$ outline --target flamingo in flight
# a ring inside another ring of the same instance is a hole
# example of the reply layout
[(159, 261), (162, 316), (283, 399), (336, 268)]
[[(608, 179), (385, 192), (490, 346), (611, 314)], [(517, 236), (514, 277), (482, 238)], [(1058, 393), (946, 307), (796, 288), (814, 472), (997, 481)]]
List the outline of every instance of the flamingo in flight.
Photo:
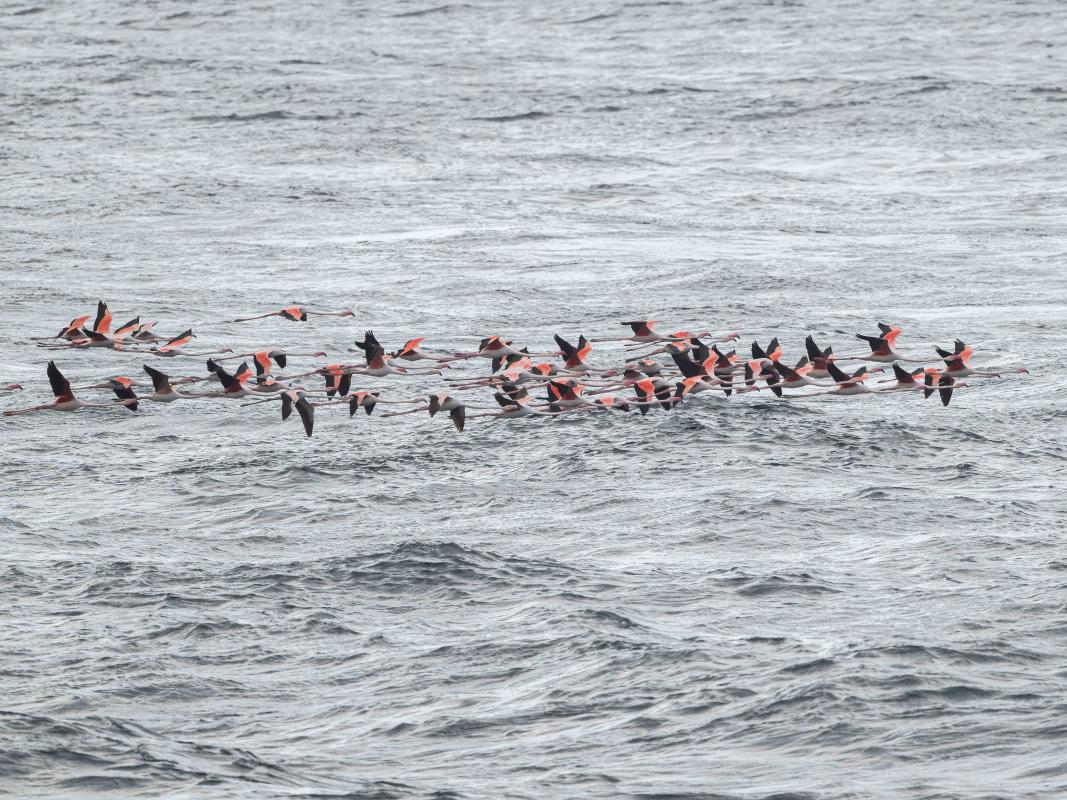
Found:
[[(973, 377), (1002, 377), (1002, 372), (977, 372), (967, 364), (974, 350), (958, 338), (954, 344), (954, 351), (950, 352), (939, 347), (934, 349), (947, 365), (943, 373), (954, 378)], [(1003, 371), (1013, 373), (1029, 374), (1029, 370), (1023, 367)]]
[(289, 389), (284, 391), (281, 395), (281, 413), (283, 421), (287, 419), (295, 407), (302, 422), (305, 431), (306, 437), (310, 438), (313, 432), (314, 422), (314, 408), (302, 391)]
[(375, 406), (379, 402), (407, 402), (405, 401), (380, 401), (378, 392), (359, 391), (353, 394), (349, 400), (330, 400), (319, 402), (312, 402), (307, 399), (306, 390), (302, 387), (292, 387), (282, 391), (279, 396), (244, 404), (245, 406), (262, 404), (276, 399), (281, 401), (282, 417), (283, 421), (287, 419), (295, 408), (302, 420), (307, 438), (311, 438), (314, 424), (314, 408), (339, 404), (343, 403), (349, 405), (349, 417), (353, 416), (360, 407), (364, 408), (367, 415), (371, 415)]
[(497, 335), (486, 336), (481, 340), (477, 351), (461, 353), (456, 353), (451, 360), (462, 360), (477, 357), (489, 358), (492, 362), (492, 370), (495, 372), (508, 356), (514, 356), (520, 358), (533, 356), (540, 357), (557, 357), (560, 352), (548, 353), (529, 353), (526, 349), (520, 350), (515, 348), (512, 341)]
[(1, 386), (0, 387), (0, 395), (4, 395), (13, 393), (19, 391), (23, 389), (22, 385), (17, 383), (11, 383)]
[(139, 326), (139, 316), (120, 326), (112, 334), (110, 329), (112, 318), (105, 304), (101, 302), (96, 321), (93, 328), (81, 328), (76, 335), (71, 336), (67, 343), (38, 345), (50, 350), (63, 349), (77, 349), (91, 347), (105, 347), (115, 349), (121, 349), (123, 339), (133, 334)]
[[(712, 338), (712, 334), (706, 331), (695, 334), (685, 331), (677, 331), (665, 337), (655, 344), (661, 345), (654, 349), (638, 353), (626, 360), (630, 361), (641, 358), (646, 358), (671, 351), (672, 347), (680, 348), (684, 351), (706, 347), (701, 340), (707, 338), (714, 343), (720, 343), (732, 341), (738, 338), (738, 334), (731, 334), (726, 337)], [(638, 343), (625, 345), (627, 350), (636, 350), (647, 347), (649, 343)]]
[(113, 391), (119, 401), (124, 401), (127, 408), (131, 411), (137, 411), (138, 408), (137, 397), (132, 388), (133, 381), (126, 377), (119, 377), (111, 379), (108, 383), (110, 387)]
[(3, 416), (10, 416), (41, 411), (72, 411), (84, 408), (113, 408), (136, 405), (136, 399), (123, 399), (117, 402), (101, 403), (88, 403), (75, 397), (68, 381), (52, 361), (48, 361), (47, 374), (55, 399), (52, 403), (44, 404), (16, 410), (10, 410), (3, 412)]
[(555, 333), (554, 338), (565, 361), (564, 365), (567, 370), (573, 373), (586, 373), (590, 371), (590, 367), (585, 363), (592, 350), (592, 345), (583, 334), (579, 336), (577, 348), (572, 344)]
[(456, 430), (460, 432), (464, 430), (467, 406), (459, 400), (445, 392), (441, 392), (429, 395), (428, 402), (408, 410), (396, 412), (389, 412), (382, 415), (384, 417), (400, 416), (427, 411), (431, 417), (442, 411), (447, 412)]
[(529, 393), (525, 388), (509, 384), (504, 386), (502, 391), (495, 392), (493, 397), (500, 407), (502, 411), (488, 412), (466, 415), (466, 419), (478, 417), (516, 418), (527, 416), (549, 417), (572, 412), (581, 409), (574, 409), (555, 411), (545, 410), (547, 406), (538, 406), (531, 403)]
[(420, 348), (421, 343), (427, 340), (424, 338), (415, 338), (408, 341), (399, 349), (390, 356), (394, 359), (410, 361), (428, 360), (442, 363), (454, 360), (453, 356), (439, 356), (428, 354)]
[[(622, 341), (634, 343), (636, 345), (671, 341), (679, 337), (675, 335), (665, 335), (653, 330), (658, 320), (636, 320), (622, 323), (622, 325), (630, 328), (632, 332), (631, 336), (619, 337), (596, 338), (589, 340), (594, 343)], [(724, 337), (713, 341), (731, 341), (737, 338), (737, 334), (731, 333)], [(712, 334), (707, 331), (696, 335), (701, 338), (711, 338)]]
[(135, 352), (149, 353), (161, 357), (195, 357), (210, 356), (223, 353), (233, 353), (232, 348), (226, 347), (217, 350), (193, 352), (183, 349), (193, 338), (197, 338), (191, 329), (187, 329), (158, 347), (153, 347), (148, 350), (139, 350)]
[(793, 368), (780, 363), (774, 363), (773, 368), (781, 376), (783, 389), (795, 389), (809, 386), (831, 388), (837, 385), (836, 383), (819, 383), (810, 377), (815, 371), (807, 356), (803, 356)]
[(136, 329), (130, 336), (133, 340), (144, 343), (153, 343), (164, 340), (152, 331), (158, 323), (154, 321), (139, 324)]
[(225, 361), (246, 358), (252, 358), (258, 377), (268, 377), (271, 373), (274, 363), (281, 369), (286, 369), (288, 357), (326, 357), (327, 353), (323, 351), (305, 352), (294, 352), (290, 353), (278, 348), (268, 350), (264, 350), (248, 353), (231, 355), (213, 359), (215, 363)]
[(87, 341), (76, 341), (71, 346), (100, 347), (107, 347), (118, 350), (122, 348), (123, 338), (134, 335), (140, 324), (139, 317), (131, 320), (115, 329), (113, 333), (95, 331), (86, 331)]
[(873, 393), (872, 391), (864, 382), (869, 379), (871, 373), (867, 367), (860, 367), (851, 375), (846, 374), (834, 362), (828, 362), (827, 368), (831, 378), (835, 381), (835, 387), (829, 391), (812, 393), (800, 395), (782, 395), (793, 400), (804, 399), (830, 395), (837, 396), (848, 396)]
[(878, 381), (881, 383), (890, 382), (894, 385), (875, 391), (884, 392), (892, 392), (909, 390), (922, 389), (922, 385), (918, 379), (923, 377), (925, 371), (921, 367), (910, 372), (906, 370), (898, 364), (894, 363), (892, 367), (895, 377), (886, 381)]
[(41, 341), (55, 339), (65, 339), (70, 341), (86, 338), (84, 328), (84, 326), (90, 317), (88, 314), (74, 319), (67, 325), (62, 328), (58, 334), (54, 336), (42, 337), (30, 337), (30, 341)]
[(936, 390), (943, 406), (948, 406), (950, 402), (957, 383), (953, 376), (943, 373), (935, 368), (927, 368), (925, 371), (924, 383), (923, 387), (924, 393), (924, 397), (928, 399)]
[[(939, 396), (943, 405), (947, 406), (951, 400), (953, 389), (970, 388), (969, 384), (957, 380), (951, 376), (940, 373), (935, 369), (929, 368), (925, 370), (921, 368), (908, 372), (897, 364), (893, 364), (893, 370), (895, 374), (895, 381), (894, 385), (877, 391), (882, 393), (904, 391), (923, 390), (925, 398), (929, 398), (935, 389), (939, 392)], [(923, 382), (918, 382), (921, 377)]]
[(348, 367), (345, 371), (351, 374), (360, 374), (375, 377), (384, 377), (390, 375), (419, 374), (438, 374), (443, 370), (441, 366), (426, 369), (397, 367), (389, 363), (384, 349), (371, 330), (366, 330), (363, 341), (355, 341), (355, 345), (365, 352), (366, 367)]
[(192, 399), (208, 397), (218, 397), (219, 393), (199, 393), (179, 392), (172, 386), (170, 376), (146, 364), (142, 368), (151, 380), (154, 391), (152, 395), (144, 396), (140, 398), (157, 402), (168, 403), (183, 399)]
[(290, 321), (299, 322), (306, 322), (309, 316), (323, 316), (354, 317), (354, 312), (348, 308), (338, 311), (316, 311), (303, 306), (292, 306), (275, 311), (247, 318), (238, 318), (231, 321), (235, 323), (244, 322), (277, 316)]
[(805, 345), (807, 356), (812, 368), (809, 373), (810, 378), (829, 378), (829, 372), (827, 370), (827, 364), (835, 358), (832, 345), (822, 350), (816, 343), (812, 335), (809, 334), (805, 339)]
[[(671, 355), (683, 378), (676, 385), (675, 399), (680, 400), (687, 395), (710, 390), (717, 390), (728, 394), (733, 391), (732, 380), (725, 380), (709, 372), (709, 368), (713, 371), (719, 360), (716, 356), (708, 356), (703, 362), (698, 363), (683, 353), (673, 351)], [(760, 387), (751, 387), (757, 389)]]
[(871, 336), (860, 334), (855, 334), (856, 338), (867, 342), (871, 349), (869, 353), (840, 357), (844, 360), (861, 360), (888, 363), (898, 361), (914, 363), (921, 363), (923, 359), (909, 358), (901, 355), (894, 350), (893, 346), (902, 332), (901, 328), (883, 323), (877, 323), (881, 335)]

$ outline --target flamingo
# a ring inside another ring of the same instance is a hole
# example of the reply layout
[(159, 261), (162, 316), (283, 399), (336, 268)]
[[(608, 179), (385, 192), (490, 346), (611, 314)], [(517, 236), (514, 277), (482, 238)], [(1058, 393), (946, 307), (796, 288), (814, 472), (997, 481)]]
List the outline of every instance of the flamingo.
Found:
[(112, 378), (109, 384), (119, 401), (126, 401), (126, 407), (131, 411), (137, 411), (138, 408), (137, 397), (132, 388), (133, 380), (124, 377)]
[(154, 390), (153, 394), (140, 398), (158, 402), (167, 403), (182, 399), (193, 399), (207, 397), (217, 397), (220, 393), (196, 393), (180, 392), (174, 389), (168, 375), (146, 364), (142, 368), (150, 378)]
[(83, 329), (80, 336), (72, 337), (67, 344), (57, 344), (37, 345), (51, 350), (64, 349), (77, 349), (91, 347), (105, 347), (115, 349), (121, 349), (122, 339), (135, 331), (139, 324), (139, 318), (135, 318), (116, 329), (112, 335), (110, 331), (111, 318), (109, 313), (102, 317), (98, 313), (98, 322), (105, 331)]
[(856, 338), (867, 342), (871, 349), (871, 353), (848, 356), (843, 356), (841, 360), (862, 360), (887, 363), (898, 361), (920, 363), (923, 359), (915, 359), (902, 356), (893, 350), (893, 345), (902, 332), (901, 328), (883, 323), (878, 323), (878, 327), (881, 332), (880, 336), (869, 336), (862, 334), (855, 334)]
[(223, 392), (219, 396), (230, 398), (241, 398), (255, 394), (255, 390), (247, 387), (247, 381), (251, 376), (251, 371), (246, 362), (242, 363), (234, 375), (229, 374), (224, 368), (216, 365), (215, 373), (223, 387)]
[(545, 363), (533, 365), (528, 357), (520, 359), (509, 355), (508, 359), (514, 359), (513, 363), (502, 372), (485, 377), (473, 380), (469, 378), (444, 378), (445, 381), (454, 382), (456, 389), (469, 389), (500, 384), (506, 382), (518, 384), (543, 384), (550, 378), (560, 373), (559, 369), (554, 365)]
[(150, 322), (142, 323), (138, 325), (136, 330), (131, 334), (131, 338), (139, 342), (152, 343), (163, 340), (158, 335), (153, 332), (154, 327), (159, 323), (152, 321)]
[[(707, 347), (701, 342), (701, 338), (708, 338), (715, 343), (720, 343), (734, 340), (739, 337), (736, 333), (724, 338), (711, 338), (712, 334), (706, 331), (695, 334), (685, 331), (677, 331), (666, 336), (659, 342), (662, 346), (652, 350), (636, 354), (628, 360), (651, 357), (663, 353), (670, 352), (672, 345), (676, 346), (684, 352), (694, 347), (693, 342), (697, 342), (696, 347)], [(647, 346), (647, 343), (625, 344), (626, 350), (636, 350)]]
[(658, 400), (662, 408), (668, 411), (679, 401), (671, 395), (670, 388), (662, 378), (656, 377), (651, 377), (635, 382), (633, 387), (637, 395), (637, 406), (642, 416), (646, 415), (654, 402)]
[(835, 382), (835, 387), (829, 391), (798, 395), (781, 395), (794, 400), (811, 398), (830, 395), (837, 396), (846, 396), (872, 393), (871, 389), (864, 384), (871, 374), (866, 367), (859, 367), (850, 377), (832, 362), (828, 362), (827, 368), (831, 377)]
[[(954, 344), (954, 352), (950, 352), (939, 347), (934, 349), (945, 362), (946, 366), (944, 373), (955, 378), (972, 377), (1002, 377), (1002, 372), (978, 372), (969, 367), (967, 362), (973, 353), (973, 349), (957, 338)], [(1023, 367), (1003, 371), (1011, 373), (1029, 374), (1029, 370)]]
[(830, 377), (826, 365), (835, 358), (832, 345), (824, 349), (818, 347), (812, 335), (809, 334), (805, 339), (805, 346), (808, 359), (812, 366), (809, 376), (813, 378), (826, 378)]
[(276, 316), (292, 321), (304, 322), (311, 316), (325, 316), (354, 317), (354, 311), (347, 309), (336, 311), (315, 311), (303, 306), (291, 306), (280, 310), (246, 318), (238, 318), (231, 321), (235, 323), (244, 322)]
[(507, 356), (527, 357), (532, 356), (552, 358), (559, 355), (559, 352), (551, 353), (541, 353), (531, 354), (526, 349), (520, 350), (513, 347), (513, 342), (497, 335), (491, 335), (480, 340), (478, 351), (463, 353), (456, 353), (451, 360), (458, 360), (476, 357), (482, 357), (491, 359), (493, 363), (492, 368), (494, 372)]
[(781, 363), (775, 363), (773, 367), (781, 377), (783, 384), (782, 388), (793, 389), (809, 386), (820, 387), (834, 387), (836, 383), (820, 383), (813, 380), (808, 376), (814, 372), (813, 366), (809, 363), (808, 356), (803, 356), (793, 369)]
[(367, 415), (371, 415), (377, 402), (400, 403), (406, 403), (412, 401), (380, 401), (378, 392), (362, 391), (355, 392), (348, 400), (329, 400), (318, 402), (308, 402), (305, 388), (297, 386), (283, 389), (278, 396), (258, 400), (243, 404), (242, 407), (257, 405), (279, 399), (282, 404), (282, 419), (285, 420), (290, 415), (292, 408), (296, 407), (304, 421), (307, 436), (312, 436), (309, 428), (312, 424), (311, 409), (318, 407), (342, 404), (347, 404), (349, 408), (349, 417), (353, 416), (360, 407), (364, 408)]
[(327, 353), (323, 351), (307, 352), (294, 352), (290, 353), (278, 348), (270, 350), (264, 350), (248, 353), (231, 355), (214, 359), (214, 363), (245, 358), (252, 358), (256, 368), (257, 377), (268, 377), (272, 370), (272, 362), (277, 364), (280, 369), (286, 369), (287, 359), (291, 357), (326, 357)]
[(327, 366), (322, 369), (322, 373), (325, 378), (327, 395), (332, 398), (336, 393), (343, 397), (348, 396), (350, 388), (352, 377), (350, 373), (345, 372), (343, 365), (337, 364)]
[[(307, 400), (302, 387), (293, 387), (283, 391), (278, 398), (281, 402), (281, 420), (286, 421), (295, 407), (302, 422), (306, 437), (311, 438), (314, 426), (314, 405)], [(244, 404), (253, 405), (258, 403)]]
[(778, 363), (782, 355), (782, 348), (776, 336), (771, 341), (766, 348), (761, 347), (756, 340), (752, 342), (751, 349), (752, 355), (754, 359), (762, 359), (772, 362), (772, 365)]
[(954, 377), (943, 373), (933, 367), (925, 369), (924, 386), (923, 384), (924, 397), (928, 399), (936, 390), (943, 406), (947, 407), (951, 400), (956, 381)]
[(306, 398), (304, 392), (298, 390), (288, 389), (281, 394), (281, 415), (283, 421), (287, 419), (295, 408), (300, 416), (307, 439), (312, 436), (314, 424), (314, 407)]
[(881, 392), (891, 392), (920, 389), (923, 386), (916, 379), (924, 375), (924, 370), (919, 368), (911, 372), (907, 371), (898, 364), (894, 363), (892, 366), (895, 376), (894, 385), (883, 389), (875, 390)]
[(74, 319), (56, 335), (47, 337), (30, 337), (30, 341), (40, 341), (54, 339), (63, 339), (72, 340), (85, 338), (84, 324), (89, 320), (89, 315), (85, 315)]
[(592, 403), (581, 396), (584, 389), (576, 380), (567, 379), (550, 381), (547, 385), (548, 395), (548, 409), (554, 412), (563, 409), (569, 409), (592, 405)]
[(629, 336), (621, 337), (595, 338), (590, 341), (594, 343), (604, 342), (627, 341), (637, 343), (649, 343), (665, 341), (670, 341), (668, 337), (653, 330), (658, 321), (654, 320), (622, 322), (623, 326), (630, 327), (633, 333)]
[(88, 403), (75, 397), (69, 382), (62, 374), (53, 361), (49, 361), (46, 370), (55, 399), (52, 403), (44, 404), (31, 407), (3, 412), (4, 416), (10, 416), (41, 411), (72, 411), (83, 408), (113, 408), (135, 404), (137, 400), (123, 399), (118, 402), (102, 403)]
[(139, 350), (134, 352), (150, 353), (160, 357), (175, 357), (179, 356), (196, 357), (215, 355), (221, 353), (233, 353), (232, 348), (226, 347), (217, 350), (192, 352), (184, 350), (183, 347), (190, 342), (192, 338), (197, 338), (191, 329), (187, 329), (158, 347), (154, 347), (148, 350)]
[(713, 368), (718, 358), (709, 357), (699, 364), (684, 354), (672, 351), (671, 355), (680, 372), (683, 379), (676, 384), (675, 400), (680, 401), (684, 396), (710, 390), (718, 390), (728, 393), (733, 391), (732, 382), (725, 381), (708, 373), (709, 364)]
[[(555, 381), (549, 383), (549, 411), (560, 413), (577, 410), (588, 411), (595, 410), (604, 411), (613, 410), (629, 412), (631, 400), (640, 400), (641, 398), (627, 398), (616, 395), (612, 395), (590, 399), (583, 396), (584, 387), (571, 379), (565, 382)], [(652, 392), (658, 396), (662, 396), (664, 383), (659, 385), (652, 383)], [(668, 399), (665, 408), (671, 406), (677, 399), (670, 399), (668, 389)]]
[(653, 350), (636, 354), (625, 359), (626, 363), (645, 360), (654, 361), (653, 357), (660, 354), (681, 353), (688, 353), (690, 349), (689, 339), (673, 339), (666, 342), (666, 344)]
[(567, 411), (560, 410), (555, 412), (542, 410), (530, 404), (528, 392), (524, 389), (516, 387), (515, 389), (494, 393), (493, 397), (500, 406), (502, 410), (498, 412), (489, 412), (466, 415), (466, 419), (481, 417), (514, 418), (526, 416), (539, 416), (543, 417), (554, 416), (566, 413), (570, 413), (579, 409), (574, 409)]
[(594, 399), (593, 403), (607, 410), (617, 410), (623, 412), (629, 412), (630, 408), (629, 402), (626, 398), (619, 396), (607, 396)]
[[(623, 337), (613, 337), (590, 339), (592, 343), (621, 341), (642, 344), (671, 341), (677, 338), (677, 335), (665, 335), (653, 330), (658, 320), (638, 320), (620, 323), (624, 326), (630, 327), (633, 333), (629, 336)], [(739, 334), (731, 333), (722, 338), (714, 340), (719, 342), (731, 341), (737, 338)], [(708, 332), (701, 332), (696, 337), (705, 338), (711, 338), (712, 334)]]
[(407, 341), (401, 348), (393, 353), (391, 357), (395, 359), (400, 359), (409, 361), (428, 360), (444, 363), (454, 359), (449, 356), (437, 356), (428, 354), (420, 348), (421, 343), (427, 340), (424, 338), (416, 338)]
[(554, 338), (565, 360), (564, 368), (575, 373), (585, 373), (591, 370), (585, 362), (593, 347), (583, 334), (579, 336), (577, 348), (572, 344), (555, 333)]
[(398, 416), (427, 411), (432, 418), (440, 411), (448, 412), (454, 426), (460, 433), (464, 430), (467, 406), (459, 400), (444, 392), (429, 395), (428, 403), (405, 411), (384, 413), (382, 418)]
[(0, 386), (0, 396), (13, 393), (19, 391), (23, 390), (22, 385), (17, 383), (12, 383)]
[(349, 367), (345, 370), (350, 374), (359, 374), (380, 377), (397, 374), (439, 374), (443, 368), (439, 366), (427, 369), (405, 368), (394, 366), (388, 363), (384, 348), (374, 335), (372, 331), (366, 330), (364, 341), (355, 341), (356, 346), (364, 351), (366, 360), (366, 367)]

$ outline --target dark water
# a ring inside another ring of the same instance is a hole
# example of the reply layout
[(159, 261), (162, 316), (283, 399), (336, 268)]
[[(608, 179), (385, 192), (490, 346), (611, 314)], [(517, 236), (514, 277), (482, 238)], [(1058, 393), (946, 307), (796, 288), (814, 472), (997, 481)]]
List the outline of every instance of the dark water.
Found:
[[(809, 330), (847, 352), (851, 333), (883, 319), (905, 327), (900, 350), (924, 356), (960, 335), (976, 348), (976, 365), (1033, 370), (960, 393), (948, 410), (913, 396), (791, 405), (760, 398), (696, 398), (675, 413), (473, 424), (461, 436), (440, 420), (320, 413), (314, 440), (266, 410), (188, 403), (123, 412), (34, 415), (3, 420), (0, 527), (0, 792), (14, 797), (703, 798), (1054, 798), (1067, 796), (1067, 581), (1063, 349), (1066, 345), (1067, 11), (1056, 1), (1028, 2), (298, 3), (26, 3), (0, 10), (0, 381), (27, 384), (4, 408), (45, 401), (44, 355), (26, 341), (109, 299), (119, 322), (139, 312), (171, 332), (192, 324), (202, 346), (323, 348), (348, 361), (352, 338), (369, 326), (392, 347), (417, 334), (446, 350), (498, 331), (543, 350), (554, 332), (608, 336), (631, 317), (781, 337), (792, 360)], [(226, 325), (218, 320), (296, 302), (355, 308), (356, 319)], [(138, 358), (99, 350), (58, 355), (75, 382), (139, 370)], [(610, 365), (623, 351), (604, 344), (593, 360)], [(381, 383), (396, 395), (430, 384)]]

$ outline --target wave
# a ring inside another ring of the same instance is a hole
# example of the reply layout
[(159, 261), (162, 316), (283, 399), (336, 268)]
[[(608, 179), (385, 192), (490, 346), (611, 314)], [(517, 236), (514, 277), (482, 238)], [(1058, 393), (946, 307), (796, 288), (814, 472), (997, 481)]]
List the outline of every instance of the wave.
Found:
[(536, 110), (524, 113), (510, 115), (488, 116), (472, 117), (471, 119), (475, 121), (500, 122), (506, 122), (530, 120), (535, 120), (550, 117), (551, 113)]

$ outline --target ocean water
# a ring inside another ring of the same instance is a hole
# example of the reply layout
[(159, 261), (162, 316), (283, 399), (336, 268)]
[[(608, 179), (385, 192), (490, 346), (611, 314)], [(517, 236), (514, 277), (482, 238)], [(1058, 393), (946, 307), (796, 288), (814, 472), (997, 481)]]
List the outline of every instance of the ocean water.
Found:
[[(655, 317), (665, 329), (738, 330), (743, 344), (777, 335), (794, 361), (808, 332), (847, 354), (879, 320), (901, 325), (900, 351), (924, 360), (959, 335), (975, 348), (976, 366), (1032, 371), (974, 383), (947, 408), (913, 395), (790, 403), (763, 396), (696, 397), (671, 413), (579, 415), (551, 420), (471, 420), (464, 434), (422, 415), (390, 419), (321, 408), (312, 440), (273, 408), (209, 401), (0, 420), (0, 794), (20, 798), (658, 798), (776, 800), (1043, 798), (1067, 797), (1067, 435), (1062, 353), (1067, 345), (1067, 12), (1060, 2), (494, 2), (124, 2), (23, 0), (0, 7), (0, 379), (26, 385), (0, 408), (46, 402), (49, 354), (76, 385), (139, 371), (145, 357), (102, 350), (46, 353), (29, 342), (108, 300), (118, 323), (138, 314), (172, 333), (193, 326), (196, 347), (325, 349), (335, 361), (357, 360), (353, 340), (369, 327), (391, 348), (418, 334), (441, 351), (469, 349), (483, 335), (501, 333), (541, 351), (553, 335), (615, 336), (622, 320)], [(223, 321), (292, 303), (354, 309), (354, 319)], [(371, 381), (389, 397), (409, 397), (438, 384), (423, 379)], [(626, 351), (603, 343), (591, 361), (614, 367)], [(202, 372), (200, 358), (158, 363), (176, 374)], [(290, 373), (323, 363), (294, 357)]]

